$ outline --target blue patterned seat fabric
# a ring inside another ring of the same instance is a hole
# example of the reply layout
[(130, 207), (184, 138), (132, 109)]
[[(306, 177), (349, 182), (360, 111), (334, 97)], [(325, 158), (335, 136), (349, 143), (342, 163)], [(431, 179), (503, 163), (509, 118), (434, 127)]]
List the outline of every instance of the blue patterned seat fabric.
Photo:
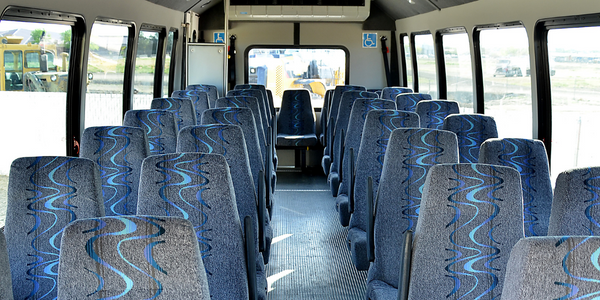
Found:
[(9, 177), (5, 232), (12, 277), (14, 299), (55, 299), (57, 294), (57, 278), (62, 232), (69, 223), (78, 219), (104, 217), (104, 211), (100, 175), (97, 164), (86, 158), (45, 156), (47, 157), (26, 157), (13, 160)]
[(402, 244), (403, 234), (409, 230), (414, 230), (418, 219), (422, 197), (422, 193), (428, 171), (434, 165), (446, 163), (458, 163), (458, 142), (455, 134), (451, 132), (442, 130), (419, 128), (401, 128), (395, 130), (391, 133), (386, 152), (377, 195), (376, 215), (373, 228), (374, 238), (375, 256), (368, 273), (367, 290), (368, 295), (378, 285), (386, 284), (392, 286), (397, 286), (401, 267), (399, 258), (402, 257)]
[(58, 279), (59, 292), (58, 299), (119, 299), (197, 299), (210, 300), (210, 296), (206, 272), (202, 261), (194, 227), (190, 222), (181, 218), (148, 216), (114, 216), (109, 217), (80, 220), (71, 223), (64, 231)]
[(317, 145), (318, 141), (315, 132), (315, 124), (314, 113), (312, 107), (310, 94), (308, 90), (304, 89), (299, 90), (285, 90), (283, 94), (281, 106), (280, 110), (277, 116), (277, 146), (300, 147), (308, 147)]
[(567, 170), (560, 173), (557, 178), (554, 190), (554, 194), (548, 228), (548, 235), (557, 236), (569, 235), (596, 236), (600, 235), (600, 215), (597, 209), (600, 197), (600, 167), (584, 167)]
[(149, 154), (148, 140), (144, 131), (137, 127), (115, 126), (106, 127), (89, 127), (84, 130), (81, 140), (80, 157), (87, 158), (97, 163), (100, 168), (102, 183), (102, 194), (104, 201), (106, 216), (123, 215), (136, 215), (140, 173), (142, 162)]
[[(246, 262), (244, 238), (228, 163), (222, 155), (192, 152), (150, 156), (143, 163), (138, 205), (138, 215), (173, 216), (185, 218), (193, 224), (208, 279), (212, 299), (248, 299), (249, 295)], [(256, 259), (257, 273), (260, 299), (266, 299), (266, 291), (267, 285), (262, 260)]]
[(373, 177), (373, 190), (377, 191), (384, 162), (384, 158), (386, 151), (390, 135), (394, 129), (406, 127), (418, 127), (419, 122), (419, 118), (416, 113), (396, 110), (371, 110), (367, 114), (363, 130), (362, 137), (357, 157), (354, 193), (354, 207), (352, 215), (350, 219), (347, 241), (351, 252), (353, 264), (360, 270), (366, 270), (370, 264), (367, 255), (367, 238), (366, 233), (368, 228), (367, 219), (367, 177)]
[(153, 155), (169, 153), (174, 153), (176, 148), (177, 136), (178, 131), (174, 113), (164, 110), (130, 110), (125, 113), (123, 124), (124, 126), (137, 127), (142, 128), (145, 132), (148, 139), (150, 155)]
[(216, 101), (219, 97), (219, 95), (217, 87), (213, 85), (203, 84), (193, 84), (188, 86), (187, 85), (186, 90), (193, 90), (206, 92), (208, 93), (209, 107), (214, 109), (214, 105)]
[(326, 91), (324, 99), (324, 103), (321, 112), (320, 117), (321, 131), (319, 134), (319, 139), (320, 143), (324, 146), (326, 146), (326, 142), (325, 138), (327, 134), (327, 124), (328, 114), (330, 110), (330, 105), (334, 90), (330, 89)]
[(386, 87), (382, 89), (381, 96), (382, 99), (386, 99), (394, 101), (396, 99), (397, 95), (405, 93), (411, 93), (414, 91), (413, 90), (407, 87)]
[[(538, 140), (513, 138), (500, 139), (495, 138), (486, 140), (482, 145), (479, 154), (479, 162), (482, 163), (507, 166), (515, 168), (520, 173), (523, 198), (523, 204), (525, 236), (545, 236), (548, 232), (548, 227), (553, 199), (553, 193), (549, 170), (548, 160), (544, 144)], [(571, 208), (569, 203), (570, 210), (576, 207)]]
[(457, 136), (459, 145), (459, 155), (461, 163), (477, 163), (479, 159), (480, 147), (483, 142), (491, 138), (497, 138), (498, 134), (495, 121), (493, 117), (479, 114), (454, 114), (446, 117), (443, 122), (443, 127), (442, 129), (454, 132)]
[(363, 86), (345, 85), (343, 86), (336, 86), (334, 91), (329, 105), (329, 109), (326, 121), (326, 129), (327, 137), (325, 138), (326, 144), (323, 152), (322, 165), (323, 170), (326, 175), (328, 175), (331, 162), (331, 157), (330, 157), (333, 140), (331, 137), (332, 133), (335, 129), (335, 120), (336, 122), (339, 107), (339, 103), (344, 92), (351, 91), (366, 91), (366, 88)]
[[(428, 173), (424, 188), (414, 237), (408, 299), (498, 299), (502, 292), (507, 263), (511, 249), (524, 235), (522, 216), (522, 203), (519, 172), (510, 167), (481, 164), (443, 164), (432, 166)], [(386, 289), (393, 289), (396, 282), (379, 284), (369, 295), (384, 294)], [(371, 299), (384, 299), (376, 296)]]
[(598, 252), (600, 248), (600, 237), (584, 236), (549, 236), (547, 237), (531, 237), (520, 240), (512, 249), (508, 263), (502, 295), (502, 299), (509, 300), (552, 299), (596, 299), (598, 295)]
[(258, 101), (257, 97), (241, 96), (229, 96), (217, 99), (215, 106), (215, 108), (234, 107), (245, 107), (250, 108), (253, 114), (259, 137), (259, 140), (266, 145), (266, 138), (269, 134), (267, 132), (268, 128), (263, 127), (262, 118), (261, 110)]
[[(338, 113), (335, 124), (333, 136), (332, 147), (330, 151), (330, 157), (331, 161), (329, 174), (328, 175), (328, 180), (332, 194), (335, 198), (337, 195), (340, 181), (339, 170), (339, 166), (342, 161), (342, 155), (341, 150), (345, 142), (345, 136), (347, 136), (349, 118), (352, 107), (355, 101), (362, 98), (369, 99), (377, 99), (378, 95), (375, 93), (363, 91), (349, 91), (342, 94), (338, 108)], [(345, 133), (344, 138), (342, 138), (342, 131)]]
[(209, 98), (208, 93), (200, 90), (179, 90), (172, 93), (171, 97), (180, 98), (187, 98), (192, 100), (196, 113), (196, 117), (197, 125), (200, 121), (201, 115), (204, 110), (211, 108), (209, 104)]
[[(246, 216), (251, 216), (258, 225), (259, 220), (258, 215), (257, 199), (258, 181), (254, 181), (250, 166), (246, 144), (242, 130), (238, 125), (222, 125), (212, 124), (210, 125), (191, 126), (183, 129), (179, 132), (177, 148), (177, 152), (198, 152), (216, 154), (220, 154), (225, 157), (230, 167), (230, 171), (235, 192), (237, 207), (241, 221)], [(265, 240), (263, 255), (264, 262), (268, 263), (270, 251), (270, 246), (273, 234), (267, 210), (263, 211), (265, 216), (264, 223), (255, 228), (256, 246), (259, 247), (258, 231), (262, 230)]]
[[(380, 99), (357, 99), (354, 103), (351, 111), (348, 126), (348, 130), (345, 141), (344, 154), (342, 160), (342, 174), (339, 186), (338, 193), (336, 200), (336, 209), (339, 214), (340, 222), (342, 226), (348, 226), (350, 218), (348, 192), (350, 188), (350, 177), (354, 175), (350, 173), (350, 163), (353, 163), (356, 168), (356, 155), (358, 154), (362, 137), (363, 129), (366, 118), (368, 112), (375, 109), (395, 109), (396, 105), (393, 101)], [(354, 149), (355, 156), (355, 160), (351, 162), (349, 158), (350, 149)]]
[(237, 84), (234, 88), (234, 90), (238, 90), (253, 89), (261, 91), (270, 111), (272, 116), (276, 115), (275, 114), (275, 112), (274, 105), (272, 95), (272, 93), (270, 97), (269, 94), (270, 90), (267, 90), (265, 86), (261, 84)]
[(423, 100), (432, 100), (431, 95), (422, 93), (403, 93), (397, 95), (395, 99), (396, 104), (398, 110), (410, 111), (414, 112), (416, 111), (416, 107), (419, 102)]
[(176, 122), (178, 126), (178, 130), (184, 127), (196, 125), (196, 112), (192, 100), (188, 98), (175, 98), (170, 97), (166, 98), (156, 98), (152, 100), (151, 105), (151, 109), (155, 109), (166, 110), (174, 113), (176, 118)]
[(454, 101), (446, 100), (425, 100), (418, 102), (415, 113), (419, 114), (422, 128), (443, 129), (443, 124), (444, 120), (448, 115), (453, 114), (459, 114), (459, 109), (458, 102)]

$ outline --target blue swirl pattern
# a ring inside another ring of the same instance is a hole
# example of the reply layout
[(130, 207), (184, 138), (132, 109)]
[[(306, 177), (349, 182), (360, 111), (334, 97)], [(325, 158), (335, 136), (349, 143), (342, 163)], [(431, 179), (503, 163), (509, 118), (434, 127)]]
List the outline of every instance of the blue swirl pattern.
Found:
[(128, 149), (131, 144), (131, 131), (126, 127), (111, 126), (107, 127), (97, 127), (94, 133), (95, 139), (100, 143), (94, 154), (96, 157), (95, 161), (100, 167), (102, 183), (102, 190), (105, 206), (111, 210), (107, 215), (132, 215), (136, 213), (136, 205), (137, 199), (131, 199), (132, 193), (132, 185), (137, 183), (132, 180), (134, 164), (128, 160)]
[(61, 237), (65, 226), (77, 218), (75, 211), (78, 207), (70, 204), (70, 200), (77, 196), (77, 182), (69, 175), (73, 167), (71, 163), (78, 158), (51, 157), (51, 158), (38, 157), (26, 168), (31, 171), (28, 179), (29, 183), (33, 188), (27, 190), (34, 195), (27, 199), (27, 215), (32, 217), (34, 221), (27, 233), (27, 239), (31, 241), (29, 246), (32, 250), (27, 250), (28, 261), (26, 275), (26, 280), (31, 282), (33, 286), (26, 299), (54, 299), (56, 294), (60, 245)]
[(433, 100), (427, 101), (420, 101), (417, 105), (417, 112), (421, 119), (421, 127), (425, 128), (442, 129), (445, 118), (449, 115), (455, 113), (459, 113), (458, 105), (455, 101)]
[(398, 110), (410, 111), (414, 112), (419, 101), (424, 100), (431, 100), (431, 96), (429, 94), (415, 93), (404, 93), (396, 96), (395, 100), (397, 105)]
[[(448, 118), (447, 124), (452, 124), (451, 128), (445, 128), (456, 133), (458, 138), (459, 154), (461, 163), (477, 163), (479, 158), (479, 150), (482, 143), (489, 138), (494, 138), (498, 136), (496, 131), (495, 124), (491, 124), (494, 120), (487, 116), (471, 114), (466, 115), (455, 115)], [(448, 121), (452, 118), (452, 122)]]
[[(124, 297), (135, 288), (134, 274), (128, 273), (131, 268), (142, 274), (146, 278), (155, 283), (155, 294), (146, 299), (156, 299), (163, 291), (162, 283), (156, 278), (155, 271), (167, 275), (165, 270), (158, 264), (153, 256), (153, 249), (156, 245), (165, 243), (161, 236), (165, 235), (165, 228), (160, 224), (165, 222), (161, 218), (141, 216), (121, 217), (116, 216), (93, 220), (97, 222), (97, 226), (88, 230), (83, 231), (82, 234), (94, 233), (95, 235), (88, 239), (85, 245), (85, 250), (89, 257), (99, 265), (96, 269), (103, 268), (110, 271), (100, 271), (99, 273), (86, 269), (97, 277), (99, 284), (95, 291), (91, 292), (88, 296), (102, 295), (100, 299), (118, 299)], [(130, 255), (129, 246), (135, 243), (145, 243), (143, 254), (147, 264), (155, 270), (147, 270), (147, 266), (139, 266), (131, 262), (125, 255)], [(107, 280), (102, 275), (106, 273), (110, 276), (117, 274), (125, 284), (125, 289), (116, 295), (113, 287), (105, 291)], [(106, 249), (107, 241), (115, 238), (119, 239), (115, 249)], [(144, 288), (149, 284), (145, 281), (136, 283)], [(121, 261), (114, 262), (115, 251)]]
[[(145, 131), (148, 138), (150, 154), (153, 155), (164, 154), (169, 152), (166, 143), (169, 142), (167, 136), (168, 128), (176, 125), (172, 123), (169, 123), (174, 121), (167, 115), (172, 113), (162, 110), (139, 110), (135, 112), (134, 119), (134, 124), (126, 124), (124, 121), (124, 125), (141, 127)], [(175, 132), (176, 128), (170, 128)]]
[(412, 89), (408, 88), (400, 87), (387, 87), (382, 90), (381, 98), (390, 100), (395, 101), (396, 97), (400, 94), (407, 93), (413, 93)]
[[(575, 275), (577, 266), (577, 264), (571, 262), (579, 258), (571, 258), (571, 256), (582, 256), (586, 257), (590, 254), (586, 254), (585, 250), (579, 251), (584, 254), (576, 254), (579, 248), (585, 244), (592, 237), (586, 237), (575, 245), (573, 248), (569, 250), (562, 260), (562, 268), (564, 272), (569, 278), (568, 282), (554, 282), (555, 285), (563, 286), (568, 290), (567, 294), (559, 298), (554, 298), (562, 300), (573, 299), (596, 299), (600, 296), (600, 292), (597, 285), (593, 292), (588, 289), (586, 295), (578, 295), (581, 290), (576, 284), (590, 284), (588, 283), (600, 284), (600, 280), (598, 278), (596, 273), (594, 277), (586, 276), (581, 276)], [(594, 269), (600, 272), (600, 247), (592, 253), (587, 262), (591, 262), (594, 267)], [(573, 238), (566, 236), (560, 239), (555, 245), (557, 249), (565, 244), (567, 248), (572, 242)]]
[(414, 230), (419, 213), (419, 209), (420, 205), (427, 172), (431, 166), (438, 164), (437, 158), (443, 154), (444, 150), (440, 145), (441, 144), (439, 139), (440, 131), (428, 129), (406, 129), (407, 134), (405, 142), (409, 145), (406, 149), (410, 151), (403, 156), (402, 168), (407, 170), (407, 177), (402, 179), (402, 184), (405, 185), (401, 202), (402, 212), (402, 219), (406, 221), (406, 227), (401, 229), (403, 233), (409, 230)]
[[(164, 176), (164, 180), (160, 182), (159, 196), (165, 203), (163, 208), (165, 216), (180, 216), (186, 219), (190, 219), (190, 215), (200, 216), (200, 220), (190, 220), (194, 225), (200, 248), (201, 254), (203, 259), (211, 255), (212, 246), (210, 244), (210, 239), (203, 236), (204, 233), (211, 230), (203, 226), (207, 224), (208, 216), (205, 210), (212, 208), (203, 200), (202, 193), (208, 189), (209, 180), (207, 177), (207, 172), (202, 170), (204, 154), (197, 157), (190, 156), (186, 156), (185, 153), (181, 153), (173, 158), (159, 161), (155, 167)], [(195, 191), (195, 199), (190, 199), (185, 197), (186, 190)], [(207, 270), (209, 275), (212, 273)]]
[[(461, 299), (481, 299), (490, 295), (499, 284), (498, 274), (499, 270), (492, 267), (492, 263), (500, 257), (499, 243), (493, 238), (493, 231), (495, 227), (491, 225), (499, 213), (499, 207), (496, 202), (503, 200), (494, 197), (494, 192), (502, 188), (504, 181), (501, 177), (486, 173), (475, 164), (471, 164), (472, 170), (477, 173), (479, 178), (463, 174), (455, 164), (452, 169), (457, 177), (452, 179), (457, 185), (449, 190), (453, 193), (448, 197), (449, 205), (455, 212), (454, 218), (445, 226), (449, 228), (454, 228), (449, 237), (454, 249), (446, 249), (449, 253), (448, 263), (445, 269), (448, 277), (454, 280), (454, 288), (447, 294), (446, 298)], [(477, 287), (481, 294), (475, 294)], [(468, 239), (458, 237), (468, 236)], [(481, 195), (488, 195), (483, 199)], [(479, 232), (486, 229), (488, 232)], [(492, 165), (491, 170), (496, 171)]]

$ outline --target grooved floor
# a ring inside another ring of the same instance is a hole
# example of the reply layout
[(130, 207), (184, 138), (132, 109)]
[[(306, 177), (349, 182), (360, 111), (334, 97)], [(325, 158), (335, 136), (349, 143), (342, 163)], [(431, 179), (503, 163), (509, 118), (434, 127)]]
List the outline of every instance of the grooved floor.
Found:
[(271, 246), (270, 261), (266, 268), (270, 286), (268, 299), (337, 299), (342, 300), (365, 299), (367, 271), (357, 271), (352, 263), (349, 250), (346, 245), (347, 228), (341, 227), (335, 205), (335, 199), (331, 194), (324, 175), (317, 172), (311, 174), (296, 172), (278, 172), (278, 179), (275, 197), (275, 204), (272, 222), (275, 243)]

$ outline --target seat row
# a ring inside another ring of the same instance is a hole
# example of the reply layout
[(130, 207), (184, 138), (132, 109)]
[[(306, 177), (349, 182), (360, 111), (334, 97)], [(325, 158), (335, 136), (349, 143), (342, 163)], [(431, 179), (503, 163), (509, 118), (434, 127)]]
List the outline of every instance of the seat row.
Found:
[[(252, 175), (242, 123), (256, 125), (250, 108), (206, 109), (202, 114), (209, 125), (183, 127), (178, 134), (177, 148), (172, 153), (150, 156), (153, 145), (146, 132), (151, 132), (153, 126), (175, 125), (176, 113), (163, 110), (150, 110), (145, 113), (127, 113), (139, 121), (139, 128), (127, 126), (96, 127), (86, 129), (81, 141), (81, 155), (90, 157), (94, 162), (81, 158), (55, 157), (22, 158), (15, 161), (11, 169), (6, 228), (14, 298), (41, 297), (78, 298), (82, 295), (149, 297), (154, 296), (223, 299), (266, 299), (266, 280), (264, 268), (272, 235), (265, 203), (267, 185), (264, 167), (260, 166), (256, 176)], [(92, 220), (74, 230), (73, 241), (66, 224), (81, 219)], [(196, 248), (180, 243), (190, 231)], [(249, 138), (259, 150), (256, 127), (251, 127), (254, 134)], [(75, 250), (61, 249), (61, 235)], [(209, 289), (200, 283), (194, 286), (187, 283), (204, 281), (202, 277), (207, 278)], [(235, 120), (238, 125), (217, 122), (219, 117), (223, 120)], [(158, 137), (155, 145), (173, 145)], [(174, 226), (175, 239), (170, 239), (170, 226)], [(200, 266), (205, 272), (195, 272), (193, 266)], [(201, 261), (193, 261), (196, 252)], [(190, 273), (183, 267), (190, 265)]]

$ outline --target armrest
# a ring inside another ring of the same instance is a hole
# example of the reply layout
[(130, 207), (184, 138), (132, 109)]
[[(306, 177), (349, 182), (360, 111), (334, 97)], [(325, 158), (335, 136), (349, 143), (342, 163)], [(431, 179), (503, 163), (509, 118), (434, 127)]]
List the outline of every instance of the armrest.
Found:
[(398, 288), (398, 300), (408, 300), (408, 292), (410, 279), (410, 275), (412, 254), (412, 249), (413, 233), (410, 229), (403, 234), (402, 253), (400, 263), (400, 272)]
[(265, 236), (264, 231), (265, 233), (265, 228), (266, 218), (265, 214), (266, 210), (266, 203), (265, 182), (265, 178), (261, 169), (259, 172), (258, 201), (257, 209), (258, 217), (258, 235), (259, 251), (264, 253), (266, 243)]
[(256, 261), (255, 242), (253, 237), (254, 225), (251, 217), (247, 215), (244, 219), (245, 236), (246, 260), (248, 281), (249, 297), (250, 300), (257, 300), (257, 289), (256, 266)]
[(349, 166), (350, 170), (349, 171), (350, 179), (349, 177), (348, 195), (348, 199), (349, 203), (348, 207), (349, 209), (349, 213), (352, 214), (354, 210), (354, 184), (355, 178), (354, 174), (355, 164), (354, 149), (350, 147), (349, 154)]
[[(339, 181), (341, 184), (343, 175), (342, 174), (343, 169), (342, 165), (343, 161), (343, 156), (345, 140), (345, 131), (343, 128), (341, 131), (341, 135), (339, 145), (339, 150), (337, 151), (337, 155), (339, 155), (339, 158), (335, 158), (337, 163), (336, 162), (338, 169), (338, 175)], [(335, 157), (332, 157), (332, 162), (334, 158)]]
[(374, 228), (375, 214), (376, 214), (374, 205), (373, 192), (373, 180), (370, 175), (367, 180), (367, 220), (368, 224), (367, 235), (367, 255), (370, 262), (373, 262), (375, 258), (374, 255), (375, 248), (374, 241)]
[(334, 128), (331, 127), (335, 127), (333, 118), (330, 118), (329, 122), (328, 123), (328, 127), (327, 129), (328, 133), (327, 146), (329, 147), (330, 155), (332, 150), (332, 148), (334, 136)]

